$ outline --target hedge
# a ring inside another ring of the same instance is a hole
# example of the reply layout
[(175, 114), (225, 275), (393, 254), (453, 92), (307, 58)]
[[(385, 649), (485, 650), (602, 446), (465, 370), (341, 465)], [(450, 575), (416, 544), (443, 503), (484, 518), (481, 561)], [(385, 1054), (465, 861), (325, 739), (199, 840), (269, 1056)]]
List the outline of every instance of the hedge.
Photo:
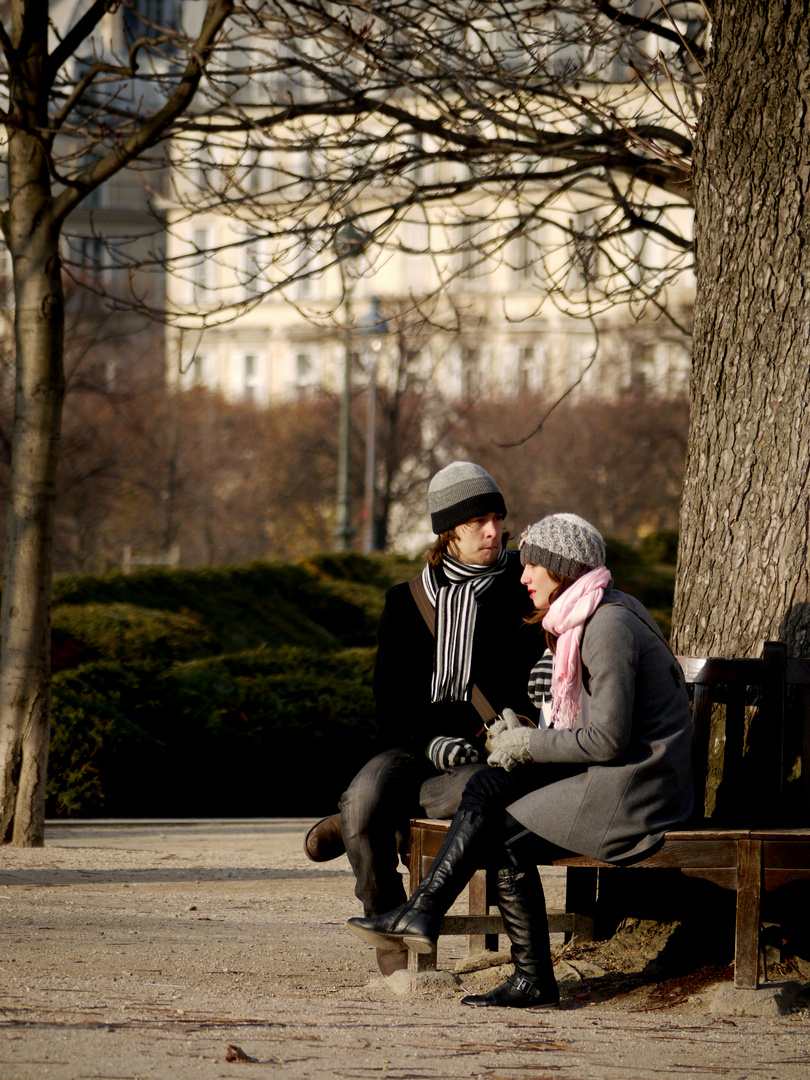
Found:
[(372, 718), (373, 702), (370, 687), (374, 649), (353, 649), (327, 654), (292, 646), (180, 663), (167, 668), (155, 663), (94, 663), (54, 676), (54, 702), (47, 812), (51, 815), (118, 816), (283, 816), (331, 812), (348, 779), (376, 749)]

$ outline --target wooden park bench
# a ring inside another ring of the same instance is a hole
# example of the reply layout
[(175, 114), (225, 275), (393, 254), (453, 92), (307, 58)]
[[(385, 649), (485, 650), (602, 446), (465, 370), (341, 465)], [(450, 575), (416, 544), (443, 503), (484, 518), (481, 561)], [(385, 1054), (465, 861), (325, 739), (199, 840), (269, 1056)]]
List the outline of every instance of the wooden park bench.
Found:
[[(757, 989), (760, 981), (760, 912), (762, 893), (792, 882), (810, 879), (810, 712), (810, 660), (788, 659), (784, 643), (766, 642), (761, 657), (740, 659), (678, 657), (692, 696), (693, 738), (692, 760), (696, 794), (694, 820), (681, 830), (667, 833), (662, 846), (650, 856), (628, 867), (633, 870), (670, 868), (736, 892), (735, 957), (735, 987)], [(580, 941), (592, 940), (600, 874), (619, 874), (624, 868), (594, 858), (572, 855), (553, 860), (550, 865), (567, 868), (565, 912), (549, 912), (549, 930)], [(494, 891), (483, 869), (474, 876), (469, 889), (469, 915), (444, 917), (442, 934), (470, 934), (470, 951), (496, 950), (503, 923), (493, 904)], [(449, 827), (447, 820), (415, 819), (411, 821), (409, 866), (411, 892), (425, 875)], [(410, 951), (410, 970), (435, 969), (436, 953), (420, 954)], [(707, 816), (707, 799), (713, 804), (711, 817)]]

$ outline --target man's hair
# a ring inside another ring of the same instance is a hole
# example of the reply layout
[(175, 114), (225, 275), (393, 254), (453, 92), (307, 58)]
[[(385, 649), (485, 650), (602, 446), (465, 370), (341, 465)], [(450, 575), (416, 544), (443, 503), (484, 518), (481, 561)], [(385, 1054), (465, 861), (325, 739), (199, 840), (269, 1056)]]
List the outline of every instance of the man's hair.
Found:
[[(457, 530), (460, 526), (454, 527), (456, 528), (440, 533), (433, 543), (428, 549), (425, 554), (425, 560), (427, 564), (433, 568), (439, 566), (450, 545), (453, 541), (458, 539)], [(505, 549), (510, 536), (509, 531), (503, 530), (501, 545)]]

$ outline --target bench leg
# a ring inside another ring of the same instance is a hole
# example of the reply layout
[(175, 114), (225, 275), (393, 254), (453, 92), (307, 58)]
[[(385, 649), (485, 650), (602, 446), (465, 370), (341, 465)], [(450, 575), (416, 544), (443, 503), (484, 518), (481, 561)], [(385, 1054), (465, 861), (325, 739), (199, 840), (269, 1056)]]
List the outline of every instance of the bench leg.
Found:
[(735, 942), (735, 987), (747, 989), (757, 989), (759, 984), (759, 963), (760, 911), (762, 880), (762, 842), (753, 840), (740, 840), (738, 846), (737, 894)]
[[(470, 915), (485, 915), (489, 913), (490, 897), (489, 884), (485, 870), (477, 870), (470, 881), (468, 889)], [(470, 934), (469, 939), (469, 952), (489, 951), (498, 952), (498, 934)]]
[(427, 953), (419, 953), (409, 947), (408, 952), (408, 965), (407, 970), (412, 973), (418, 973), (428, 971), (435, 971), (437, 968), (437, 950), (435, 949)]
[(565, 913), (573, 915), (573, 930), (565, 935), (566, 942), (573, 940), (576, 944), (594, 941), (594, 932), (597, 896), (598, 867), (568, 867), (566, 875)]

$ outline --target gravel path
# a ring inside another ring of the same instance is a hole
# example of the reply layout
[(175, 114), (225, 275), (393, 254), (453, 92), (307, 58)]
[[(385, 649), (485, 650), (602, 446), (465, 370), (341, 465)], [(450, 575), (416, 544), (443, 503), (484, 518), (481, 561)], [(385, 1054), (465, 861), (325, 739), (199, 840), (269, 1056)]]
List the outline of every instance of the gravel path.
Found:
[[(772, 985), (758, 992), (734, 991), (728, 969), (662, 982), (641, 976), (646, 957), (602, 949), (564, 951), (556, 969), (565, 1000), (558, 1011), (469, 1010), (458, 1004), (463, 987), (477, 992), (501, 977), (496, 969), (465, 970), (466, 947), (461, 939), (443, 939), (436, 975), (379, 977), (370, 950), (345, 930), (345, 918), (359, 911), (346, 859), (315, 866), (301, 852), (308, 822), (278, 822), (78, 824), (49, 825), (44, 849), (0, 848), (0, 1080), (118, 1080), (216, 1078), (378, 1078), (408, 1080), (478, 1077), (497, 1080), (675, 1079), (704, 1073), (744, 1080), (805, 1080), (810, 1066), (810, 1014), (801, 982)], [(562, 879), (558, 870), (544, 878), (551, 907), (561, 899)]]

